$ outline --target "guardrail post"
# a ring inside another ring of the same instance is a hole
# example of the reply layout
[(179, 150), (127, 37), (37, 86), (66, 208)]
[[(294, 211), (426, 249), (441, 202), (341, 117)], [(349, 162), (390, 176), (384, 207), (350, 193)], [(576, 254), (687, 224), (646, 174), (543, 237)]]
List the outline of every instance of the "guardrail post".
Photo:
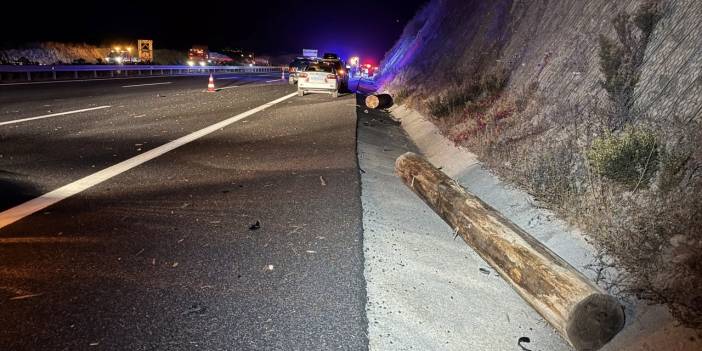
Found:
[(97, 70), (92, 71), (94, 72), (94, 78), (98, 78), (98, 75)]
[(110, 72), (110, 77), (114, 77), (114, 72), (112, 69)]
[(31, 81), (31, 73), (29, 72), (27, 72), (27, 80), (30, 81)]
[(74, 71), (74, 79), (78, 79), (78, 71)]
[(52, 70), (52, 76), (53, 80), (56, 80), (57, 79), (57, 75), (55, 70)]

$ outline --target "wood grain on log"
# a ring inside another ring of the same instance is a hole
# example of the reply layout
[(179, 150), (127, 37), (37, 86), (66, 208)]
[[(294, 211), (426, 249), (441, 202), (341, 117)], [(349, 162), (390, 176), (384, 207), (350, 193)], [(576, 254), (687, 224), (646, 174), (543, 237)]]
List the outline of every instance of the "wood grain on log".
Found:
[(395, 169), (400, 178), (441, 217), (488, 263), (515, 289), (518, 294), (540, 314), (578, 350), (596, 350), (602, 347), (623, 328), (625, 319), (623, 308), (615, 298), (609, 295), (561, 258), (529, 234), (430, 164), (427, 160), (413, 153), (406, 153), (397, 159)]

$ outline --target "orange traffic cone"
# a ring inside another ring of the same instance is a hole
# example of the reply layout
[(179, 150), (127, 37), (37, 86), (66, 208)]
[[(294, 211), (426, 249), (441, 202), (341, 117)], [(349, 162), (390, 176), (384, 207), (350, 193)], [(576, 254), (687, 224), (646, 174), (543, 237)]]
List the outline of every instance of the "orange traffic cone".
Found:
[(213, 76), (214, 75), (210, 74), (209, 79), (207, 90), (207, 92), (216, 92)]

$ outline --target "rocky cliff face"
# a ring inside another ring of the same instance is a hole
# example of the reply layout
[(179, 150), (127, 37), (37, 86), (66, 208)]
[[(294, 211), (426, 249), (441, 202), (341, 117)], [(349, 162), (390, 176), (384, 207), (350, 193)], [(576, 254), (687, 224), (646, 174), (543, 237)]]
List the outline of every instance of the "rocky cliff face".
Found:
[(501, 176), (523, 186), (561, 214), (590, 233), (603, 258), (598, 267), (614, 265), (628, 273), (610, 280), (609, 287), (667, 304), (678, 318), (691, 325), (702, 325), (702, 294), (694, 286), (702, 283), (702, 219), (702, 131), (702, 1), (692, 0), (550, 0), (433, 0), (417, 15), (385, 58), (380, 82), (398, 101), (425, 112), (453, 140), (468, 147)]

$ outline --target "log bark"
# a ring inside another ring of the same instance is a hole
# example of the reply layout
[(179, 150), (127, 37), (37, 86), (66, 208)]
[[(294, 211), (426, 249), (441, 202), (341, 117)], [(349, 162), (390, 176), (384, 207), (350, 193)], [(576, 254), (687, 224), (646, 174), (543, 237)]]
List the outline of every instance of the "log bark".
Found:
[(397, 159), (395, 169), (398, 176), (426, 203), (441, 217), (489, 264), (515, 289), (518, 294), (542, 316), (578, 350), (598, 350), (614, 337), (624, 326), (625, 318), (624, 311), (618, 300), (609, 295), (561, 258), (525, 231), (434, 167), (425, 159), (413, 153), (406, 153)]
[(391, 107), (393, 103), (392, 97), (388, 94), (379, 94), (375, 95), (370, 95), (366, 97), (365, 102), (367, 107), (372, 109), (376, 109), (381, 108), (379, 109), (387, 108)]

